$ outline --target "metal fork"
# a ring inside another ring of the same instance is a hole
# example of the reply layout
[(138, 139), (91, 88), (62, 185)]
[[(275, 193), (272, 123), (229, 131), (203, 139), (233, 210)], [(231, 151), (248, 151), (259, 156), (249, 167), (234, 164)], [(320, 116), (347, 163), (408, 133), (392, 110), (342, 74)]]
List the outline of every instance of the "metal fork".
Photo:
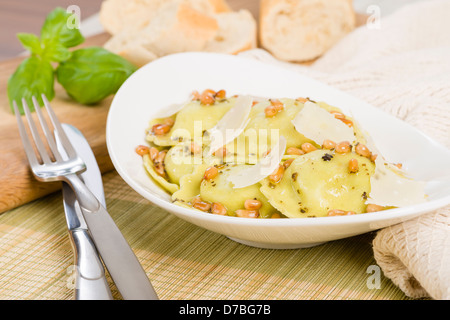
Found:
[(19, 113), (17, 103), (13, 101), (13, 106), (18, 124), (20, 134), (31, 169), (35, 177), (41, 181), (63, 181), (69, 184), (75, 193), (94, 242), (110, 274), (123, 298), (135, 300), (142, 299), (150, 299), (154, 300), (158, 298), (145, 272), (120, 231), (106, 210), (95, 196), (86, 186), (77, 174), (82, 173), (86, 168), (85, 164), (75, 151), (50, 105), (46, 97), (41, 96), (54, 129), (67, 156), (63, 157), (58, 150), (55, 137), (50, 130), (37, 101), (34, 96), (32, 100), (43, 132), (54, 159), (49, 154), (40, 135), (25, 99), (22, 99), (22, 104), (33, 140), (41, 161), (39, 161), (34, 151), (33, 144), (29, 138), (23, 121)]

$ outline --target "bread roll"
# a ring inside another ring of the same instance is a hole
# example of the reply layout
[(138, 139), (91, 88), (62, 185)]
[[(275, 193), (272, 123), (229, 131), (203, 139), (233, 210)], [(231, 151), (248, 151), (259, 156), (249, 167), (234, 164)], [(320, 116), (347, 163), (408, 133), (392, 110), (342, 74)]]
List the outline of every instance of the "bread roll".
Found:
[(261, 46), (273, 54), (276, 58), (287, 61), (297, 62), (311, 60), (316, 58), (322, 55), (355, 27), (355, 13), (352, 6), (352, 0), (261, 0), (259, 34)]
[(194, 9), (206, 14), (211, 14), (231, 11), (226, 1), (227, 0), (106, 0), (102, 2), (99, 17), (101, 23), (107, 32), (113, 35), (117, 34), (125, 29), (139, 29), (144, 27), (150, 23), (158, 14), (160, 8), (170, 2), (186, 2)]
[[(108, 50), (120, 55), (139, 67), (159, 57), (174, 53), (193, 51), (202, 51), (234, 54), (255, 47), (257, 38), (257, 28), (255, 19), (248, 10), (241, 10), (237, 12), (230, 11), (208, 14), (200, 11), (191, 6), (191, 1), (167, 1), (158, 8), (157, 14), (143, 26), (129, 25), (111, 37), (104, 46)], [(223, 1), (215, 0), (216, 4)]]
[(139, 28), (131, 26), (125, 28), (111, 38), (104, 46), (107, 49), (122, 56), (131, 62), (139, 66), (147, 63), (159, 57), (172, 53), (188, 51), (198, 51), (203, 50), (207, 42), (213, 39), (217, 33), (219, 28), (217, 21), (212, 17), (194, 9), (186, 2), (173, 2), (167, 1), (158, 9), (158, 13), (144, 28)]
[(256, 47), (257, 37), (257, 27), (256, 22), (251, 13), (247, 10), (239, 10), (241, 11), (217, 14), (214, 16), (217, 20), (219, 27), (219, 29), (215, 36), (206, 45), (204, 51), (211, 52), (215, 52), (232, 54), (236, 54), (242, 51), (251, 49)]

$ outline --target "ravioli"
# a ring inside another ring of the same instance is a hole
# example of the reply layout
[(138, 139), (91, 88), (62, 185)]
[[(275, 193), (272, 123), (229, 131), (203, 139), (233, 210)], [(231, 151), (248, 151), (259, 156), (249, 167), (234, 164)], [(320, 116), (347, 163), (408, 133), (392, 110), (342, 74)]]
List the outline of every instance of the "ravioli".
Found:
[(152, 177), (160, 186), (171, 194), (179, 190), (179, 185), (174, 183), (169, 182), (168, 180), (158, 174), (156, 171), (152, 161), (149, 156), (150, 155), (144, 155), (143, 158), (143, 163), (147, 173)]
[(237, 155), (238, 160), (245, 158), (245, 163), (254, 163), (271, 149), (271, 146), (278, 141), (279, 136), (286, 137), (287, 147), (297, 147), (306, 142), (314, 143), (312, 140), (308, 139), (296, 130), (294, 126), (291, 122), (295, 117), (298, 112), (302, 109), (303, 103), (295, 100), (286, 98), (279, 101), (283, 103), (283, 109), (272, 117), (267, 117), (265, 113), (265, 109), (272, 104), (268, 99), (255, 104), (250, 113), (249, 122), (241, 136), (231, 143), (226, 146), (227, 150)]
[[(373, 212), (390, 209), (399, 204), (420, 203), (426, 200), (422, 183), (401, 177), (401, 169), (394, 172), (388, 171), (392, 166), (379, 153), (369, 136), (364, 134), (355, 119), (342, 113), (340, 109), (324, 102), (317, 102), (307, 99), (282, 98), (274, 100), (249, 96), (236, 96), (225, 98), (225, 90), (215, 91), (208, 89), (201, 94), (196, 94), (192, 100), (161, 113), (159, 119), (152, 119), (146, 137), (150, 147), (140, 146), (135, 150), (143, 159), (143, 164), (150, 177), (172, 196), (172, 201), (177, 205), (212, 214), (253, 218), (308, 218)], [(270, 159), (270, 166), (264, 163)], [(227, 131), (233, 131), (229, 137)]]
[(208, 168), (209, 164), (202, 164), (195, 167), (192, 173), (187, 174), (180, 178), (179, 190), (173, 193), (172, 198), (173, 203), (183, 203), (183, 204), (191, 202), (193, 198), (194, 198), (200, 195), (200, 185), (203, 179), (204, 173), (207, 168)]
[(239, 172), (250, 165), (240, 165), (227, 164), (219, 166), (219, 173), (216, 178), (209, 180), (202, 180), (200, 187), (200, 198), (211, 203), (220, 203), (226, 207), (228, 216), (229, 215), (235, 216), (235, 212), (238, 210), (244, 209), (244, 202), (249, 199), (259, 200), (262, 204), (259, 213), (261, 218), (268, 218), (272, 216), (272, 214), (278, 212), (270, 204), (265, 196), (260, 192), (260, 184), (258, 183), (242, 188), (237, 189), (233, 188), (233, 184), (227, 179), (230, 175)]
[(184, 142), (176, 145), (169, 149), (166, 156), (164, 160), (165, 170), (171, 183), (179, 184), (181, 179), (184, 175), (192, 173), (195, 166), (202, 163), (201, 154), (196, 155), (191, 152), (190, 142)]
[(200, 102), (195, 100), (188, 103), (175, 115), (171, 117), (174, 121), (174, 123), (169, 132), (163, 135), (159, 135), (153, 134), (151, 130), (154, 125), (162, 123), (166, 119), (155, 119), (150, 122), (148, 133), (146, 137), (147, 141), (152, 142), (159, 146), (173, 146), (182, 141), (190, 140), (194, 139), (194, 136), (202, 136), (204, 131), (208, 130), (215, 126), (220, 119), (224, 116), (227, 111), (231, 109), (236, 99), (234, 98), (228, 98), (209, 106), (203, 106)]
[[(337, 210), (350, 211), (363, 214), (366, 210), (366, 199), (370, 192), (370, 178), (375, 169), (374, 163), (368, 159), (352, 152), (344, 154), (340, 154), (327, 150), (317, 150), (296, 158), (285, 172), (281, 181), (277, 184), (272, 184), (267, 178), (262, 181), (261, 191), (268, 199), (272, 205), (285, 215), (291, 218), (302, 217), (316, 217), (327, 216), (330, 210)], [(349, 172), (349, 159), (357, 159), (360, 169), (355, 173)]]

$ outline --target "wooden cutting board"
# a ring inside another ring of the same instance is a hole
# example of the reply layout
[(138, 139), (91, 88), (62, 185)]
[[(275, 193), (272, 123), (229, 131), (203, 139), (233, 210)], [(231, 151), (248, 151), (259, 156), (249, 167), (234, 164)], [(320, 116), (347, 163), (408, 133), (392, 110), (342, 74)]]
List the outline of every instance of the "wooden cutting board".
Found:
[[(0, 213), (59, 190), (61, 186), (60, 182), (52, 183), (38, 182), (33, 176), (29, 168), (27, 159), (20, 139), (16, 119), (10, 108), (6, 89), (9, 78), (24, 58), (23, 57), (1, 62), (0, 67), (0, 196)], [(78, 104), (68, 97), (63, 88), (55, 80), (55, 98), (51, 101), (51, 105), (60, 121), (64, 123), (69, 123), (77, 127), (85, 136), (92, 148), (102, 173), (112, 170), (113, 166), (107, 151), (105, 134), (107, 114), (113, 97), (107, 98), (97, 105), (89, 106)], [(86, 40), (83, 46), (101, 45), (110, 37), (104, 33)]]

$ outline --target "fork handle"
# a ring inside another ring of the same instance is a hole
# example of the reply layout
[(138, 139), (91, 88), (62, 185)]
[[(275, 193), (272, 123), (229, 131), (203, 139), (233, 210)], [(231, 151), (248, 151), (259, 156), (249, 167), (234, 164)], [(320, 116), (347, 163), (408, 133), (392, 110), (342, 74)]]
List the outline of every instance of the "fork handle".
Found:
[(67, 182), (73, 189), (75, 193), (92, 239), (111, 277), (122, 296), (126, 300), (158, 300), (158, 297), (139, 261), (119, 229), (107, 211), (75, 173), (65, 176)]
[(75, 174), (69, 174), (64, 177), (66, 182), (69, 184), (75, 193), (81, 208), (85, 211), (95, 212), (100, 209), (101, 205), (99, 201), (93, 193), (89, 190), (81, 179)]
[(70, 230), (69, 233), (73, 246), (74, 250), (76, 270), (75, 289), (75, 300), (113, 300), (112, 294), (105, 276), (103, 265), (98, 255), (94, 245), (87, 230), (81, 229), (76, 229), (74, 230)]

